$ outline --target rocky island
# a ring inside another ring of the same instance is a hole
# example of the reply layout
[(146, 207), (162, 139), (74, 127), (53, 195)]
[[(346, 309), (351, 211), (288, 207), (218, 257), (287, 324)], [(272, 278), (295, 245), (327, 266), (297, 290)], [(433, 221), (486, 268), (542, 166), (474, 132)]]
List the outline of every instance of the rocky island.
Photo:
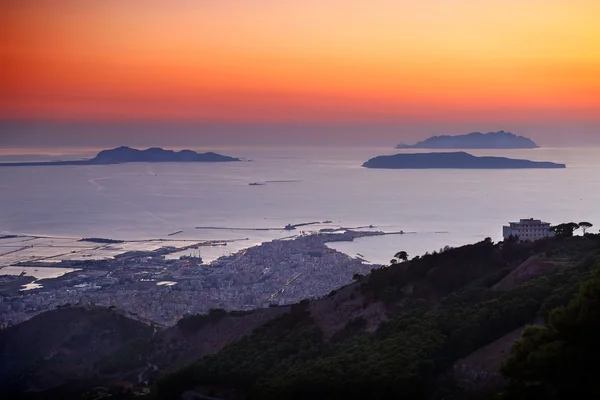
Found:
[(145, 162), (149, 163), (164, 162), (224, 162), (241, 161), (240, 159), (211, 152), (200, 153), (190, 150), (173, 151), (160, 148), (151, 148), (143, 150), (122, 146), (114, 149), (104, 150), (98, 153), (94, 158), (87, 160), (59, 161), (6, 163), (0, 163), (0, 166), (50, 166), (57, 165), (68, 166), (75, 165), (79, 166), (84, 165), (106, 165), (137, 162)]
[(461, 135), (452, 135), (434, 136), (412, 145), (402, 144), (397, 145), (396, 148), (401, 149), (532, 149), (540, 147), (532, 140), (522, 136), (518, 136), (510, 132), (506, 132), (502, 131), (483, 133), (477, 132)]
[(529, 169), (536, 168), (541, 169), (562, 168), (566, 168), (566, 165), (552, 162), (542, 162), (520, 159), (513, 159), (501, 157), (477, 157), (465, 152), (441, 152), (439, 153), (430, 153), (400, 154), (374, 157), (363, 164), (362, 166), (368, 168), (393, 169)]

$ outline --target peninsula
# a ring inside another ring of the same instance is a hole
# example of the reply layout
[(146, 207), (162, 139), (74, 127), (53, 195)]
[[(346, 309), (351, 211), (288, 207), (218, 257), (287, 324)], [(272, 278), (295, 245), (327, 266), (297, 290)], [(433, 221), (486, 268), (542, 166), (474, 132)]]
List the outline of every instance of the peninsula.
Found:
[(104, 150), (98, 153), (94, 158), (87, 160), (57, 161), (37, 162), (0, 163), (0, 166), (54, 166), (58, 165), (67, 166), (75, 165), (79, 166), (84, 165), (106, 165), (137, 162), (155, 163), (158, 162), (222, 162), (241, 161), (240, 159), (211, 152), (204, 153), (200, 153), (190, 150), (173, 151), (160, 148), (151, 148), (143, 150), (122, 146), (114, 149)]
[(513, 159), (501, 157), (477, 157), (465, 152), (443, 152), (439, 153), (430, 153), (400, 154), (374, 157), (363, 164), (362, 166), (368, 168), (393, 169), (528, 169), (537, 168), (541, 169), (560, 168), (566, 168), (566, 164), (561, 164), (550, 162), (541, 162), (519, 159)]
[(397, 145), (396, 148), (401, 149), (532, 149), (540, 147), (532, 140), (522, 136), (518, 136), (510, 132), (506, 132), (502, 131), (483, 133), (477, 132), (461, 135), (452, 135), (434, 136), (412, 145), (402, 144)]

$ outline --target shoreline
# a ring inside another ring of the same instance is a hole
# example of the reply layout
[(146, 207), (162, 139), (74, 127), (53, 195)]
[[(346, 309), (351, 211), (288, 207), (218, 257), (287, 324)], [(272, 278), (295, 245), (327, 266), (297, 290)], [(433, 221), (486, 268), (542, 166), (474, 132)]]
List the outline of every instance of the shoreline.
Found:
[[(153, 250), (121, 252), (112, 258), (99, 260), (69, 260), (56, 263), (26, 261), (11, 267), (24, 270), (34, 268), (72, 269), (59, 276), (38, 279), (32, 276), (15, 274), (3, 278), (0, 283), (0, 294), (8, 301), (22, 301), (31, 303), (26, 312), (14, 312), (0, 317), (15, 322), (27, 319), (38, 313), (67, 304), (83, 304), (90, 301), (98, 305), (115, 306), (165, 325), (172, 325), (185, 313), (202, 313), (214, 307), (235, 310), (247, 310), (273, 305), (291, 304), (304, 299), (322, 296), (339, 287), (351, 282), (353, 275), (366, 273), (374, 267), (360, 259), (328, 247), (329, 242), (353, 241), (358, 238), (399, 234), (399, 232), (365, 231), (346, 231), (342, 233), (328, 233), (318, 232), (267, 241), (219, 258), (210, 264), (204, 264), (201, 259), (193, 256), (170, 260), (164, 256), (182, 249), (175, 247), (162, 247)], [(206, 241), (198, 244), (214, 245), (217, 241)]]
[[(78, 243), (89, 244), (85, 247), (79, 247), (66, 245), (44, 244), (34, 244), (23, 246), (13, 246), (19, 248), (2, 253), (0, 250), (0, 257), (18, 253), (25, 250), (38, 248), (67, 249), (72, 251), (65, 253), (48, 255), (32, 256), (31, 259), (0, 266), (0, 276), (3, 268), (8, 267), (31, 267), (70, 268), (80, 263), (95, 262), (112, 259), (123, 259), (140, 256), (146, 253), (147, 257), (166, 256), (194, 249), (226, 246), (231, 243), (250, 241), (250, 238), (236, 239), (212, 239), (208, 240), (186, 239), (172, 239), (160, 238), (145, 240), (120, 240), (108, 238), (96, 238), (92, 240), (83, 238), (33, 235), (8, 235), (0, 238), (0, 249), (2, 248), (2, 238), (22, 239), (19, 244), (39, 239), (58, 240), (72, 240)], [(364, 237), (411, 234), (418, 234), (418, 232), (390, 231), (359, 231), (355, 229), (375, 229), (373, 225), (352, 228), (325, 229), (262, 241), (256, 244), (238, 249), (236, 253), (271, 242), (283, 240), (295, 240), (303, 236), (326, 235), (327, 240), (322, 243), (349, 242)], [(57, 259), (62, 256), (79, 253), (86, 250), (101, 252), (105, 250), (115, 253), (110, 257), (103, 256), (89, 257), (78, 259)], [(149, 247), (135, 250), (120, 248), (130, 243), (167, 244), (154, 249)], [(183, 243), (181, 242), (191, 243), (188, 245), (176, 247), (167, 245), (171, 243)], [(312, 225), (318, 223), (302, 223), (294, 226)], [(209, 265), (219, 259), (228, 256), (222, 256), (204, 265)], [(214, 228), (212, 229), (236, 230), (236, 228), (225, 228)], [(243, 229), (246, 230), (263, 230), (259, 228)], [(290, 231), (283, 229), (276, 229), (280, 231)]]
[[(165, 237), (125, 240), (99, 237), (91, 238), (82, 238), (67, 236), (19, 234), (7, 232), (0, 236), (0, 276), (4, 267), (75, 268), (84, 265), (143, 256), (148, 257), (163, 257), (168, 261), (190, 258), (200, 260), (200, 265), (210, 266), (237, 253), (275, 241), (284, 240), (296, 240), (300, 237), (308, 235), (326, 235), (325, 245), (343, 242), (353, 242), (357, 239), (367, 237), (378, 237), (396, 235), (415, 235), (420, 233), (433, 234), (447, 234), (447, 231), (422, 232), (410, 231), (384, 231), (373, 225), (363, 225), (355, 227), (336, 226), (329, 228), (321, 228), (321, 226), (333, 226), (332, 221), (327, 220), (322, 222), (310, 222), (287, 224), (294, 229), (274, 228), (272, 230), (282, 234), (289, 232), (288, 236), (272, 237), (221, 239), (179, 239), (171, 237), (185, 232), (181, 230), (170, 233)], [(382, 265), (378, 261), (366, 258), (353, 252), (328, 246), (332, 249), (371, 265)], [(252, 231), (271, 230), (271, 228), (249, 228), (207, 227), (203, 229), (227, 230), (234, 231), (238, 229)], [(297, 227), (309, 226), (314, 229), (307, 231), (295, 231)], [(210, 256), (201, 258), (203, 248)], [(224, 249), (227, 245), (228, 252), (212, 249)], [(179, 253), (179, 257), (169, 257)], [(181, 254), (189, 250), (190, 254)], [(194, 255), (198, 250), (198, 258)], [(3, 248), (9, 248), (4, 253)]]

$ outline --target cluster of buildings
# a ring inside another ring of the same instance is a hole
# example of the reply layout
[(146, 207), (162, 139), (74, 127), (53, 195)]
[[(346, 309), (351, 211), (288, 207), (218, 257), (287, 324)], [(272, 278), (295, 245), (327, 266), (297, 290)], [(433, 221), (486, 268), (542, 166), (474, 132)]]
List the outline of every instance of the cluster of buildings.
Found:
[(223, 257), (208, 266), (188, 257), (177, 260), (167, 260), (162, 252), (131, 254), (118, 257), (109, 261), (87, 261), (81, 265), (73, 265), (81, 270), (53, 279), (37, 281), (41, 288), (0, 296), (0, 328), (19, 323), (37, 314), (54, 308), (78, 304), (90, 304), (112, 306), (124, 310), (133, 317), (153, 321), (161, 325), (173, 325), (184, 315), (203, 313), (213, 308), (245, 310), (272, 305), (281, 305), (295, 303), (307, 298), (324, 296), (331, 291), (351, 282), (354, 274), (366, 274), (374, 267), (326, 246), (329, 241), (350, 240), (356, 237), (375, 234), (371, 232), (346, 232), (338, 234), (317, 234), (302, 236), (288, 240), (277, 240), (244, 250), (230, 256)]

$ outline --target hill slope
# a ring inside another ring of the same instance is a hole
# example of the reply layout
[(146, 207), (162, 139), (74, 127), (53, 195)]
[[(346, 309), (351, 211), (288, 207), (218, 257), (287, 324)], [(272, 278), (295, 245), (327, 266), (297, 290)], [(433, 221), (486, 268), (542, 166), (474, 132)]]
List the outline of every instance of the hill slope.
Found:
[[(458, 360), (477, 360), (482, 357), (469, 355), (512, 332), (519, 332), (527, 324), (546, 316), (552, 308), (567, 303), (576, 292), (580, 282), (589, 276), (596, 263), (597, 238), (549, 238), (533, 243), (508, 242), (495, 245), (489, 241), (437, 253), (375, 271), (355, 283), (313, 302), (306, 301), (292, 307), (291, 312), (274, 319), (240, 340), (160, 381), (158, 390), (162, 399), (177, 399), (182, 392), (191, 389), (224, 398), (273, 399), (401, 398), (414, 399), (445, 398), (449, 395), (464, 395), (462, 384), (451, 372)], [(560, 259), (560, 266), (505, 290), (491, 288), (530, 257), (536, 256), (547, 260)], [(502, 342), (503, 349), (518, 335), (514, 334)], [(489, 394), (484, 387), (478, 389), (478, 396)], [(481, 353), (492, 354), (497, 345)]]
[[(528, 323), (544, 321), (553, 309), (568, 303), (599, 262), (600, 236), (589, 235), (585, 237), (549, 238), (531, 243), (508, 241), (495, 244), (489, 239), (467, 246), (450, 248), (373, 271), (367, 276), (355, 276), (355, 282), (315, 301), (306, 300), (290, 307), (275, 307), (247, 312), (227, 312), (213, 309), (208, 315), (185, 317), (174, 327), (157, 331), (136, 321), (129, 321), (115, 310), (97, 309), (65, 309), (46, 313), (0, 334), (2, 360), (0, 381), (15, 394), (23, 395), (25, 389), (59, 388), (63, 391), (43, 392), (38, 396), (60, 393), (82, 393), (98, 384), (104, 385), (116, 380), (128, 380), (136, 385), (157, 382), (157, 395), (164, 399), (178, 399), (187, 391), (223, 399), (303, 399), (404, 398), (408, 399), (491, 398), (504, 383), (498, 371), (500, 362), (512, 342)], [(478, 378), (480, 372), (491, 376), (488, 380)]]
[(125, 344), (137, 339), (146, 339), (151, 337), (153, 329), (147, 325), (104, 308), (90, 307), (72, 307), (47, 312), (34, 317), (16, 326), (0, 331), (0, 389), (19, 392), (26, 391), (40, 392), (65, 386), (74, 389), (92, 376), (95, 363)]
[(136, 385), (184, 366), (208, 354), (215, 353), (226, 345), (244, 336), (260, 325), (288, 311), (288, 307), (276, 307), (248, 312), (237, 312), (229, 313), (222, 310), (212, 310), (210, 315), (184, 317), (177, 326), (164, 329), (157, 329), (130, 318), (119, 310), (88, 306), (62, 308), (41, 314), (12, 328), (0, 331), (0, 394), (4, 393), (8, 396), (42, 399), (54, 396), (65, 398), (72, 395), (76, 397), (96, 386), (108, 387), (117, 382), (129, 381)]

